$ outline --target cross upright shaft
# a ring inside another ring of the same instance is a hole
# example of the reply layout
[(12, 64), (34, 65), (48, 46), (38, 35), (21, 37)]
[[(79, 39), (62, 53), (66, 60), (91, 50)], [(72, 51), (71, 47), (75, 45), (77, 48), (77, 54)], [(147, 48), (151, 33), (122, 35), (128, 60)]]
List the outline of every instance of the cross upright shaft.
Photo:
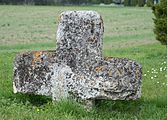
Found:
[[(102, 58), (102, 47), (103, 27), (103, 22), (101, 17), (97, 12), (93, 11), (66, 11), (61, 14), (57, 32), (57, 47), (58, 45), (57, 51), (58, 59), (60, 63), (65, 63), (73, 69), (74, 71), (80, 69), (81, 72), (83, 68), (84, 69), (86, 69), (86, 64), (92, 65), (97, 60), (101, 60)], [(91, 66), (89, 66), (88, 70), (89, 70)]]

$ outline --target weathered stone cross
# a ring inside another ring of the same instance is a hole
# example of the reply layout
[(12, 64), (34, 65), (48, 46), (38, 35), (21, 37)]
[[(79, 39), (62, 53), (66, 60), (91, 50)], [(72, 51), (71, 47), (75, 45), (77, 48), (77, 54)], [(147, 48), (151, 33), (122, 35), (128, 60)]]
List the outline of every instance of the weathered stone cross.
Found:
[(29, 93), (40, 95), (52, 96), (53, 100), (58, 100), (72, 96), (77, 99), (90, 102), (97, 99), (120, 100), (127, 100), (140, 98), (141, 94), (141, 82), (142, 76), (141, 65), (140, 65), (134, 61), (123, 58), (103, 58), (102, 53), (103, 21), (101, 17), (97, 12), (91, 11), (66, 11), (61, 14), (58, 28), (57, 33), (57, 47), (58, 47), (56, 51), (38, 51), (22, 53), (17, 56), (14, 63), (14, 79), (13, 84), (14, 92)]

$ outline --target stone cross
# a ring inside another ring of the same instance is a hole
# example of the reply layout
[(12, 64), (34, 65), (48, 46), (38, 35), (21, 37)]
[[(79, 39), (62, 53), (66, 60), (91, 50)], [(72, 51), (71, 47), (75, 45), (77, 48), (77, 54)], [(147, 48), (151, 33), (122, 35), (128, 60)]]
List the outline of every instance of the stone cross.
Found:
[(142, 76), (141, 65), (134, 61), (126, 58), (113, 58), (111, 57), (105, 58), (102, 56), (103, 32), (104, 30), (103, 25), (103, 21), (101, 17), (97, 12), (93, 11), (66, 11), (61, 14), (57, 32), (57, 51), (37, 51), (21, 53), (16, 56), (14, 63), (14, 78), (13, 83), (14, 93), (20, 92), (23, 93), (29, 93), (39, 95), (52, 96), (53, 100), (60, 100), (64, 98), (72, 97), (75, 99), (83, 101), (89, 101), (85, 104), (90, 104), (93, 100), (103, 99), (112, 100), (133, 100), (137, 99), (141, 97), (141, 84)]

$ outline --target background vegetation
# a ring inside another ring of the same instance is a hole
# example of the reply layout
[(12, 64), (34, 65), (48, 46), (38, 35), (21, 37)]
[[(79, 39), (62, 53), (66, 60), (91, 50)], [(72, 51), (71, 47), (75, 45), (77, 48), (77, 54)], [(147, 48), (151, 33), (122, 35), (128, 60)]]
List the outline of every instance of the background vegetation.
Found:
[(146, 4), (147, 4), (148, 7), (152, 7), (154, 4), (154, 0), (147, 0)]
[(153, 7), (153, 12), (155, 16), (154, 23), (155, 23), (155, 27), (154, 32), (156, 35), (156, 39), (162, 43), (163, 44), (167, 46), (167, 0), (161, 0), (161, 3)]
[(95, 4), (104, 3), (109, 4), (107, 3), (112, 3), (112, 0), (0, 0), (0, 3), (5, 4), (27, 4), (42, 5), (62, 5), (64, 4), (71, 5), (69, 4), (73, 5), (88, 4), (92, 4), (90, 3)]
[(37, 5), (80, 5), (95, 4), (101, 4), (99, 3), (109, 4), (113, 3), (120, 4), (124, 4), (126, 6), (139, 6), (141, 7), (145, 5), (146, 4), (148, 5), (146, 6), (151, 6), (155, 3), (153, 2), (156, 1), (157, 4), (160, 0), (0, 0), (0, 4), (22, 4)]
[[(0, 120), (50, 120), (48, 119), (62, 120), (105, 120), (167, 120), (167, 93), (166, 95), (167, 88), (167, 57), (166, 48), (156, 41), (153, 31), (154, 25), (152, 18), (154, 17), (150, 8), (126, 7), (111, 7), (85, 6), (79, 7), (73, 6), (69, 7), (65, 6), (61, 7), (49, 6), (0, 6), (0, 80)], [(55, 50), (56, 43), (55, 34), (58, 23), (58, 17), (61, 12), (67, 10), (95, 10), (101, 14), (104, 21), (105, 28), (104, 39), (104, 44), (103, 51), (105, 56), (120, 57), (126, 57), (137, 61), (142, 64), (143, 68), (142, 97), (141, 99), (134, 101), (98, 101), (95, 108), (89, 112), (85, 111), (83, 107), (74, 102), (65, 100), (58, 103), (52, 103), (51, 99), (46, 97), (20, 94), (13, 94), (12, 89), (12, 79), (13, 73), (12, 73), (14, 57), (20, 52), (36, 50)]]
[(124, 3), (125, 6), (137, 6), (137, 5), (141, 7), (145, 5), (146, 1), (147, 0), (125, 0)]

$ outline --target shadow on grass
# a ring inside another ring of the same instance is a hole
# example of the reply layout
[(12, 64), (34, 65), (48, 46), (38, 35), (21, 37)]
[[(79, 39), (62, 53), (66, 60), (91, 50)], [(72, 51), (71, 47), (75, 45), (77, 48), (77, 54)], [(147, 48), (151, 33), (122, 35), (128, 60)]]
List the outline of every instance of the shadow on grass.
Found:
[(101, 119), (106, 118), (104, 119), (109, 119), (113, 117), (115, 118), (120, 117), (118, 118), (122, 119), (134, 116), (138, 118), (139, 118), (144, 114), (148, 111), (151, 115), (154, 108), (156, 111), (157, 109), (161, 111), (162, 106), (164, 108), (165, 108), (167, 101), (167, 97), (150, 99), (146, 99), (142, 98), (138, 100), (120, 101), (114, 101), (100, 100), (96, 100), (95, 105), (95, 106), (92, 110), (88, 111), (85, 110), (83, 106), (73, 100), (63, 100), (59, 102), (52, 102), (52, 100), (50, 97), (40, 96), (35, 95), (21, 94), (20, 93), (13, 96), (15, 97), (17, 103), (22, 103), (27, 106), (31, 106), (42, 107), (45, 112), (45, 109), (49, 109), (50, 112), (55, 111), (56, 111), (56, 114), (64, 114), (73, 116), (78, 119), (83, 118)]
[(127, 101), (119, 100), (115, 101), (99, 100), (96, 101), (96, 105), (95, 105), (97, 110), (102, 110), (106, 109), (105, 110), (109, 111), (113, 112), (111, 111), (126, 112), (135, 112), (140, 110), (141, 108), (142, 99), (138, 100), (134, 100), (136, 101), (132, 100)]
[(47, 103), (52, 101), (51, 97), (48, 97), (39, 95), (25, 94), (17, 93), (15, 96), (15, 97), (17, 100), (17, 101), (22, 103), (25, 104), (29, 103), (30, 104), (33, 106), (41, 106), (47, 104)]
[[(27, 106), (34, 106), (38, 107), (43, 106), (44, 111), (46, 106), (48, 108), (49, 108), (51, 112), (53, 109), (57, 111), (57, 113), (63, 113), (72, 115), (79, 119), (81, 117), (100, 118), (100, 119), (104, 117), (105, 118), (109, 118), (115, 115), (122, 114), (128, 114), (128, 115), (132, 114), (136, 114), (140, 111), (143, 100), (142, 99), (134, 101), (114, 101), (100, 100), (96, 100), (95, 105), (95, 106), (92, 110), (88, 111), (85, 110), (87, 109), (84, 109), (83, 105), (81, 105), (73, 100), (63, 100), (59, 102), (53, 102), (52, 104), (52, 99), (49, 97), (36, 95), (24, 94), (20, 94), (20, 93), (15, 95), (15, 100), (16, 98), (17, 103), (21, 103)], [(49, 102), (49, 107), (48, 105)]]
[(113, 116), (117, 116), (117, 115), (121, 114), (121, 116), (128, 115), (129, 115), (129, 116), (133, 114), (133, 115), (137, 115), (138, 112), (140, 112), (143, 100), (141, 99), (139, 100), (137, 100), (133, 101), (135, 100), (123, 101), (118, 100), (116, 101), (112, 101), (100, 100), (96, 101), (95, 109), (95, 113), (97, 113), (94, 115), (103, 116), (106, 118), (109, 118)]
[[(145, 100), (142, 98), (138, 100), (130, 100), (126, 101), (120, 100), (113, 101), (109, 100), (96, 100), (95, 103), (95, 109), (100, 110), (100, 109), (104, 110), (105, 109), (109, 111), (120, 111), (133, 112), (138, 111), (140, 110), (142, 105), (149, 104), (151, 105), (152, 104), (156, 105), (158, 107), (166, 107), (167, 100), (167, 96), (159, 96), (159, 97), (152, 99)], [(17, 102), (26, 103), (27, 101), (33, 105), (36, 106), (40, 106), (45, 104), (49, 102), (52, 102), (52, 99), (53, 98), (40, 95), (38, 95), (26, 94), (18, 93), (13, 96), (13, 97), (17, 99)], [(80, 104), (76, 102), (70, 99), (71, 100), (62, 100), (63, 103), (70, 104)], [(54, 102), (57, 103), (62, 103), (60, 102)]]

